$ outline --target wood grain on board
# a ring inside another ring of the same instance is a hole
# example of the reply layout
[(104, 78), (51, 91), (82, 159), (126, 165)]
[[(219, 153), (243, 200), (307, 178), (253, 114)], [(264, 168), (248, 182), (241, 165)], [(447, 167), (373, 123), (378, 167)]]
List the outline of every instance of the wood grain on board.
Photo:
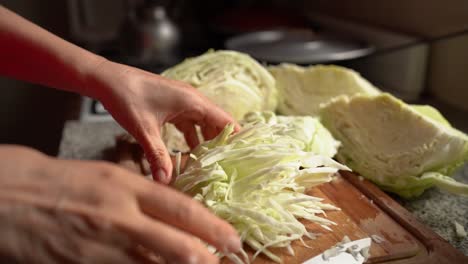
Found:
[[(309, 189), (307, 194), (323, 198), (324, 202), (332, 204), (341, 209), (337, 211), (327, 211), (326, 218), (335, 222), (331, 232), (315, 224), (307, 221), (303, 221), (307, 228), (318, 235), (314, 240), (304, 239), (307, 247), (297, 240), (292, 244), (296, 255), (292, 256), (284, 249), (271, 249), (271, 251), (282, 258), (283, 263), (301, 263), (321, 253), (341, 241), (347, 235), (351, 240), (355, 240), (372, 236), (381, 238), (380, 242), (373, 241), (370, 250), (370, 257), (366, 263), (406, 264), (413, 263), (435, 264), (442, 263), (468, 263), (468, 257), (453, 247), (441, 237), (419, 222), (414, 216), (385, 193), (369, 181), (361, 179), (352, 172), (342, 172), (334, 181)], [(119, 138), (116, 153), (116, 162), (132, 171), (141, 173), (147, 170), (142, 162), (141, 148), (135, 146), (136, 142), (126, 142), (126, 138)], [(275, 263), (260, 254), (253, 262), (258, 264), (267, 263)], [(226, 259), (223, 263), (227, 263)]]
[[(283, 263), (301, 263), (319, 254), (333, 246), (342, 240), (344, 236), (348, 236), (351, 240), (355, 240), (377, 235), (384, 240), (380, 243), (372, 242), (370, 253), (371, 256), (366, 263), (380, 263), (414, 256), (418, 254), (421, 249), (421, 245), (411, 234), (384, 212), (343, 177), (338, 176), (335, 180), (311, 189), (306, 193), (313, 196), (323, 198), (325, 203), (330, 203), (342, 209), (338, 211), (327, 211), (326, 218), (336, 223), (329, 232), (318, 225), (307, 221), (303, 221), (309, 230), (320, 235), (315, 240), (305, 239), (306, 244), (310, 247), (304, 246), (301, 242), (297, 241), (292, 244), (295, 251), (295, 256), (289, 255), (285, 249), (271, 249), (272, 252), (282, 257)], [(274, 263), (264, 256), (259, 256), (254, 263)]]

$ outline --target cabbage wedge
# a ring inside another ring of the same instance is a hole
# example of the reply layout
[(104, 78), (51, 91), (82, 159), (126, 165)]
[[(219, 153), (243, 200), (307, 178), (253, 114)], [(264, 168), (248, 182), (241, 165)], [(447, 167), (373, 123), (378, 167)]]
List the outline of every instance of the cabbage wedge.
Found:
[(353, 95), (358, 93), (372, 95), (376, 95), (381, 92), (369, 82), (354, 71), (344, 67), (332, 65), (322, 65), (303, 67), (292, 64), (279, 64), (281, 65), (268, 67), (268, 69), (275, 79), (278, 92), (278, 113), (286, 115), (310, 115), (314, 116), (318, 115), (321, 105), (328, 102), (333, 98), (340, 95)]
[(453, 193), (468, 195), (468, 185), (457, 182), (449, 177), (468, 160), (468, 136), (450, 126), (438, 111), (428, 106), (410, 106), (387, 93), (375, 96), (357, 95), (349, 97), (344, 96), (336, 98), (331, 102), (324, 106), (321, 112), (321, 121), (342, 144), (337, 155), (338, 160), (349, 166), (364, 177), (370, 179), (384, 189), (395, 193), (407, 198), (418, 196), (426, 189), (435, 186)]

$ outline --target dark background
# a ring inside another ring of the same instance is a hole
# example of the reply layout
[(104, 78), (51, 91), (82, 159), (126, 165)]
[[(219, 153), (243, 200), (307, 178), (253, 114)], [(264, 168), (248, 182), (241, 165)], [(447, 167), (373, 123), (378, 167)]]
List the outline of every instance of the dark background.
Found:
[[(383, 1), (360, 0), (349, 1), (329, 0), (299, 1), (211, 1), (154, 1), (154, 3), (165, 6), (171, 19), (178, 25), (182, 34), (180, 53), (180, 59), (199, 54), (210, 48), (223, 48), (223, 41), (230, 36), (274, 25), (308, 26), (309, 22), (302, 15), (311, 12), (321, 12), (421, 37), (436, 49), (430, 55), (423, 101), (437, 106), (457, 127), (465, 129), (468, 124), (466, 116), (468, 109), (468, 89), (465, 75), (468, 68), (468, 2), (463, 0), (441, 1), (434, 0), (426, 1)], [(56, 156), (65, 120), (77, 118), (80, 109), (81, 97), (77, 95), (6, 78), (0, 77), (0, 143), (21, 144), (30, 146), (52, 155)], [(128, 4), (123, 0), (42, 0), (0, 0), (1, 4), (33, 22), (58, 35), (81, 46), (114, 60), (126, 62), (119, 52), (119, 43), (120, 29), (128, 10)], [(72, 19), (75, 11), (70, 8), (71, 3), (87, 3), (88, 10), (93, 14), (88, 30), (92, 33), (86, 34), (73, 27)], [(448, 42), (452, 53), (445, 54), (449, 49), (444, 47), (446, 38), (455, 43)], [(430, 60), (441, 57), (449, 59), (442, 63)], [(171, 65), (159, 65), (158, 71)], [(143, 0), (132, 0), (137, 6)], [(146, 65), (137, 65), (144, 69)]]

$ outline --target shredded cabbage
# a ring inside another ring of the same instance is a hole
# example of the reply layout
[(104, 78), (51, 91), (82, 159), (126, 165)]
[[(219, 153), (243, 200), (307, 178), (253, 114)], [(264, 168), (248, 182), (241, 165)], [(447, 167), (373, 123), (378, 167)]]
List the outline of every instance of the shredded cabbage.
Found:
[[(338, 210), (332, 205), (323, 203), (322, 199), (304, 194), (307, 188), (332, 180), (332, 176), (339, 170), (350, 170), (345, 166), (331, 159), (339, 144), (323, 126), (313, 117), (285, 117), (275, 116), (272, 112), (248, 114), (243, 122), (243, 128), (239, 133), (232, 135), (233, 126), (229, 125), (215, 138), (200, 145), (193, 151), (184, 171), (175, 181), (174, 186), (178, 189), (189, 194), (212, 210), (215, 214), (231, 223), (238, 231), (243, 242), (257, 251), (252, 258), (261, 253), (278, 263), (282, 260), (270, 251), (269, 247), (285, 247), (292, 253), (291, 241), (302, 240), (303, 236), (314, 237), (297, 218), (301, 218), (318, 223), (325, 228), (336, 223), (318, 215), (324, 214), (326, 210)], [(241, 258), (230, 255), (231, 260), (242, 263)]]

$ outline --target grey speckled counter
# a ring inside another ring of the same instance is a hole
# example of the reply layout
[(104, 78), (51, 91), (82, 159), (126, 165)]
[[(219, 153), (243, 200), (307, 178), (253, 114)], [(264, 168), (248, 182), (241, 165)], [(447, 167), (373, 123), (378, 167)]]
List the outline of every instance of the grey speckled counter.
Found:
[[(463, 239), (458, 239), (455, 234), (454, 227), (454, 220), (464, 226), (468, 232), (468, 198), (444, 193), (436, 189), (431, 189), (417, 199), (409, 201), (402, 200), (398, 200), (401, 204), (414, 214), (418, 219), (448, 241), (455, 247), (462, 251), (466, 255), (468, 255), (468, 236)], [(68, 121), (65, 127), (59, 153), (60, 158), (75, 159), (105, 159), (107, 151), (113, 148), (115, 144), (115, 136), (125, 131), (118, 125), (112, 121), (94, 122), (90, 122)], [(468, 183), (468, 165), (456, 175), (457, 179)]]

